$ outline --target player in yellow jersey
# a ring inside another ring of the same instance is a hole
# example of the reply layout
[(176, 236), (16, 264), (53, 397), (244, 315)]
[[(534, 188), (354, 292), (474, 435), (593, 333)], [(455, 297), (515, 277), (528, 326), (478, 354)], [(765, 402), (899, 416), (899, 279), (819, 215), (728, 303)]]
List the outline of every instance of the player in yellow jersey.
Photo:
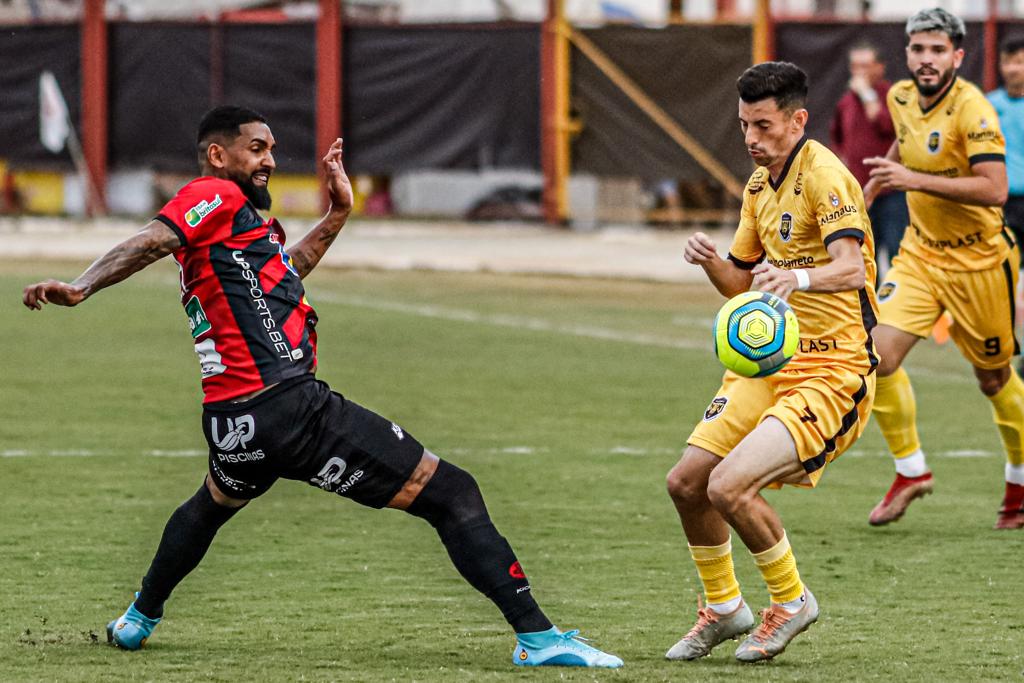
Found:
[(727, 371), (720, 389), (688, 440), (688, 447), (668, 476), (668, 490), (677, 509), (707, 599), (694, 626), (666, 655), (669, 659), (697, 659), (722, 642), (754, 629), (754, 616), (742, 597), (733, 568), (730, 526), (750, 552), (769, 590), (770, 606), (761, 612), (761, 624), (737, 648), (735, 658), (748, 662), (769, 659), (783, 651), (789, 642), (818, 618), (818, 603), (802, 582), (782, 521), (759, 492), (785, 483), (813, 488), (827, 464), (849, 447), (861, 433), (873, 401), (875, 358), (870, 333), (876, 319), (874, 245), (860, 185), (833, 153), (816, 141), (805, 139), (807, 81), (804, 72), (790, 63), (770, 62), (751, 67), (738, 79), (739, 118), (748, 151), (758, 166), (745, 188), (740, 222), (727, 259), (720, 258), (710, 237), (698, 232), (688, 240), (685, 260), (703, 267), (718, 292), (729, 297), (753, 288), (788, 299), (800, 323), (800, 350), (784, 369), (764, 379), (744, 378)]
[(1015, 293), (1019, 258), (1012, 233), (1004, 226), (1001, 207), (1007, 196), (1005, 146), (996, 112), (977, 87), (956, 75), (963, 58), (964, 23), (942, 8), (920, 11), (907, 21), (907, 62), (912, 78), (893, 85), (887, 99), (898, 136), (886, 157), (865, 160), (873, 169), (865, 193), (869, 200), (878, 189), (906, 191), (911, 222), (896, 260), (879, 288), (880, 324), (873, 334), (882, 359), (874, 413), (895, 460), (897, 475), (888, 492), (868, 517), (871, 525), (883, 525), (899, 519), (913, 500), (931, 492), (933, 483), (917, 434), (915, 401), (909, 378), (901, 365), (908, 352), (946, 310), (953, 316), (950, 335), (973, 368), (982, 393), (989, 398), (1007, 455), (1005, 498), (997, 516), (996, 528), (1024, 528), (1024, 460), (1020, 449), (1024, 430), (1024, 382), (1010, 369), (1011, 356), (1020, 352), (1014, 334)]

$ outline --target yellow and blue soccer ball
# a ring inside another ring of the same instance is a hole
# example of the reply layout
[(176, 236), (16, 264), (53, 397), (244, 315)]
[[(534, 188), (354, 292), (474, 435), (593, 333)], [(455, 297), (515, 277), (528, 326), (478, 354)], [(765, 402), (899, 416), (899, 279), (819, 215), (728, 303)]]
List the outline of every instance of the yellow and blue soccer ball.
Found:
[(716, 356), (727, 369), (745, 377), (763, 377), (773, 374), (785, 366), (797, 351), (799, 343), (799, 328), (796, 315), (785, 301), (774, 295), (756, 291), (749, 291), (733, 297), (724, 304), (716, 316), (714, 324), (714, 340)]

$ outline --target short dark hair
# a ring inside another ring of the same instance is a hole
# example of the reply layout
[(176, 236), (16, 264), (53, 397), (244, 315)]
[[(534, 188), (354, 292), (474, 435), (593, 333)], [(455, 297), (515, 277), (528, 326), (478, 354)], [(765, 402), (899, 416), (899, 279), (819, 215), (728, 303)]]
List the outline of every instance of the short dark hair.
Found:
[(1024, 49), (1024, 35), (1017, 34), (1019, 35), (1007, 36), (1001, 41), (999, 50), (1001, 55), (1012, 55)]
[(941, 8), (936, 7), (919, 11), (908, 19), (905, 28), (905, 33), (908, 38), (913, 34), (923, 32), (941, 32), (947, 35), (956, 49), (960, 48), (966, 34), (966, 27), (961, 18)]
[(880, 61), (881, 53), (878, 46), (871, 42), (862, 40), (852, 45), (848, 50), (848, 54), (858, 51), (870, 51), (874, 56), (876, 61)]
[(240, 126), (252, 122), (266, 123), (266, 119), (262, 115), (251, 109), (232, 105), (217, 106), (205, 113), (199, 124), (197, 135), (197, 144), (201, 145), (213, 135), (222, 135), (233, 139), (240, 134)]
[(748, 68), (739, 78), (736, 83), (740, 98), (746, 103), (754, 103), (772, 97), (779, 109), (789, 111), (805, 106), (808, 90), (808, 81), (806, 73), (794, 64), (787, 62), (764, 62)]

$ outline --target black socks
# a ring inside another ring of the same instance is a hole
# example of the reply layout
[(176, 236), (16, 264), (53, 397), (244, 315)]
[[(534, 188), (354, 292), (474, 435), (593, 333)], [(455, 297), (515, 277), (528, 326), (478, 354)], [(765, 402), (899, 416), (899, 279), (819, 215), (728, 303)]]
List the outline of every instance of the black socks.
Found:
[(136, 609), (144, 615), (153, 619), (163, 617), (163, 604), (177, 585), (199, 564), (220, 527), (232, 517), (240, 508), (230, 508), (216, 504), (204, 483), (193, 497), (183, 503), (172, 515), (166, 525), (156, 554), (146, 575), (143, 579), (141, 592), (135, 603)]
[(456, 569), (475, 588), (498, 606), (505, 618), (518, 634), (548, 630), (552, 625), (532, 597), (528, 581), (507, 540), (501, 536), (489, 518), (479, 487), (471, 475), (443, 460), (431, 480), (407, 510), (411, 514), (426, 519), (437, 531)]

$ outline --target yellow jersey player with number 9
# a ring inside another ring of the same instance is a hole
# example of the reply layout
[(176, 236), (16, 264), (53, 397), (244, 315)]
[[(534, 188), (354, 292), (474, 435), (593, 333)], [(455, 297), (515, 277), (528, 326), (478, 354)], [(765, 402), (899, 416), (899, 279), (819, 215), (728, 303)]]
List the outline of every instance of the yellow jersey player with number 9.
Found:
[[(768, 62), (751, 67), (738, 79), (739, 118), (748, 151), (758, 166), (745, 188), (740, 222), (727, 259), (720, 258), (711, 239), (699, 232), (686, 243), (686, 261), (701, 266), (720, 293), (730, 298), (751, 288), (788, 300), (799, 321), (800, 337), (797, 355), (777, 373), (764, 378), (746, 378), (727, 371), (720, 389), (691, 435), (682, 458), (668, 475), (668, 490), (677, 509), (708, 604), (699, 610), (697, 624), (665, 655), (672, 660), (692, 660), (706, 655), (718, 644), (754, 629), (734, 653), (739, 661), (754, 662), (773, 658), (818, 618), (818, 604), (803, 584), (781, 519), (759, 492), (786, 484), (814, 487), (826, 466), (860, 436), (873, 401), (875, 358), (870, 333), (877, 315), (872, 284), (875, 276), (873, 239), (859, 183), (832, 152), (819, 143), (805, 138), (807, 82), (804, 72), (789, 62)], [(755, 630), (753, 613), (743, 600), (733, 567), (730, 527), (736, 531), (751, 554), (768, 588), (770, 602)]]
[(879, 289), (880, 320), (874, 336), (882, 359), (874, 414), (896, 462), (897, 477), (868, 518), (872, 525), (885, 525), (900, 518), (913, 500), (931, 492), (933, 483), (917, 434), (915, 398), (902, 361), (919, 339), (926, 337), (945, 310), (952, 314), (951, 338), (972, 365), (982, 393), (989, 398), (1006, 452), (1006, 493), (996, 521), (996, 529), (1024, 528), (1024, 459), (1021, 448), (1024, 431), (1024, 384), (1010, 368), (1011, 357), (1019, 351), (1014, 335), (1015, 295), (1019, 256), (1012, 234), (1004, 225), (1001, 207), (1007, 196), (1005, 145), (995, 110), (976, 86), (956, 76), (964, 55), (961, 45), (966, 31), (962, 20), (940, 8), (920, 11), (907, 21), (907, 62), (912, 78), (893, 85), (887, 102), (898, 136), (886, 157), (866, 160), (872, 178), (864, 192), (870, 198), (877, 189), (906, 190), (910, 219), (898, 256)]

